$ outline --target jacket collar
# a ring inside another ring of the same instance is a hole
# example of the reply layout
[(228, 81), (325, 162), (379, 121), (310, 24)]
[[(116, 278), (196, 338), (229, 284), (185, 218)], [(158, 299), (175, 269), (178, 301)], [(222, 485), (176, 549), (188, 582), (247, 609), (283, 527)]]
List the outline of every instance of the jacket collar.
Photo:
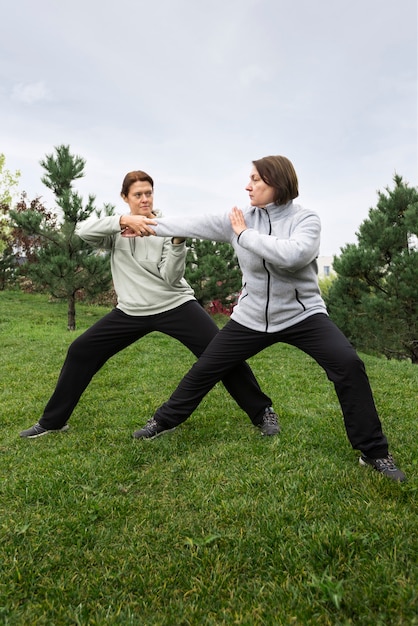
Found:
[(270, 213), (273, 212), (277, 212), (275, 211), (282, 213), (286, 211), (287, 209), (291, 208), (293, 204), (293, 203), (292, 199), (287, 203), (282, 205), (278, 205), (275, 203), (270, 203), (264, 207), (253, 207), (261, 211), (266, 211)]

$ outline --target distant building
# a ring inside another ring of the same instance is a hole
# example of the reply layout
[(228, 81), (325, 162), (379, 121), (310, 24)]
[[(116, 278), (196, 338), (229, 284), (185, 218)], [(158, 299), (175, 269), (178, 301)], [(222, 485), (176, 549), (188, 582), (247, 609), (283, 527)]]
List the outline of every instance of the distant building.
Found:
[(325, 278), (335, 274), (332, 263), (333, 261), (333, 256), (320, 256), (317, 258), (318, 270), (318, 278)]

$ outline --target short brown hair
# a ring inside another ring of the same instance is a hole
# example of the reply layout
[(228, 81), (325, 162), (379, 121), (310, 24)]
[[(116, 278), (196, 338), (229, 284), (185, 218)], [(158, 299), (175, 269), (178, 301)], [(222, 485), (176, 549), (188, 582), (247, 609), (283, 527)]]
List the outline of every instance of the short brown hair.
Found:
[(252, 162), (264, 182), (275, 189), (275, 193), (274, 202), (279, 205), (285, 204), (299, 195), (298, 186), (298, 179), (293, 165), (290, 160), (283, 156), (267, 156)]
[(146, 172), (138, 170), (139, 171), (133, 171), (128, 173), (125, 177), (122, 184), (121, 195), (123, 196), (127, 196), (130, 188), (132, 184), (139, 181), (144, 182), (149, 182), (153, 190), (154, 186), (154, 183), (152, 178)]

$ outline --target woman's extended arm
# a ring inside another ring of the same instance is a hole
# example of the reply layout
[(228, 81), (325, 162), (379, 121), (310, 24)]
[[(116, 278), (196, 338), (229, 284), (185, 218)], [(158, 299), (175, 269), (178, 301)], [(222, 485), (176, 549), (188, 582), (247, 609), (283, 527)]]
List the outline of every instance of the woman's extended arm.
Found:
[(184, 238), (186, 237), (223, 242), (230, 242), (234, 234), (229, 220), (228, 213), (213, 215), (207, 214), (199, 216), (183, 216), (167, 217), (151, 219), (139, 216), (130, 216), (129, 222), (125, 231), (122, 232), (123, 236), (148, 236), (152, 234), (163, 237), (167, 236)]

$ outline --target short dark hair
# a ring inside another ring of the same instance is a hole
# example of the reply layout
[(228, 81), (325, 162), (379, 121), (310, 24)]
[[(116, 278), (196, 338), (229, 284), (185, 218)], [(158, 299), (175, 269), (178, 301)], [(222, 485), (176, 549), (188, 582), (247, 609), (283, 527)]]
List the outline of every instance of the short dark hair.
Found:
[(274, 202), (279, 205), (285, 204), (299, 195), (297, 175), (293, 165), (290, 160), (283, 156), (278, 155), (276, 156), (267, 156), (252, 162), (264, 182), (275, 189), (275, 193)]
[(146, 172), (138, 170), (139, 171), (133, 171), (128, 173), (125, 177), (122, 184), (121, 195), (123, 196), (127, 196), (130, 188), (132, 184), (139, 181), (144, 182), (149, 182), (153, 190), (154, 186), (154, 183), (152, 178)]

